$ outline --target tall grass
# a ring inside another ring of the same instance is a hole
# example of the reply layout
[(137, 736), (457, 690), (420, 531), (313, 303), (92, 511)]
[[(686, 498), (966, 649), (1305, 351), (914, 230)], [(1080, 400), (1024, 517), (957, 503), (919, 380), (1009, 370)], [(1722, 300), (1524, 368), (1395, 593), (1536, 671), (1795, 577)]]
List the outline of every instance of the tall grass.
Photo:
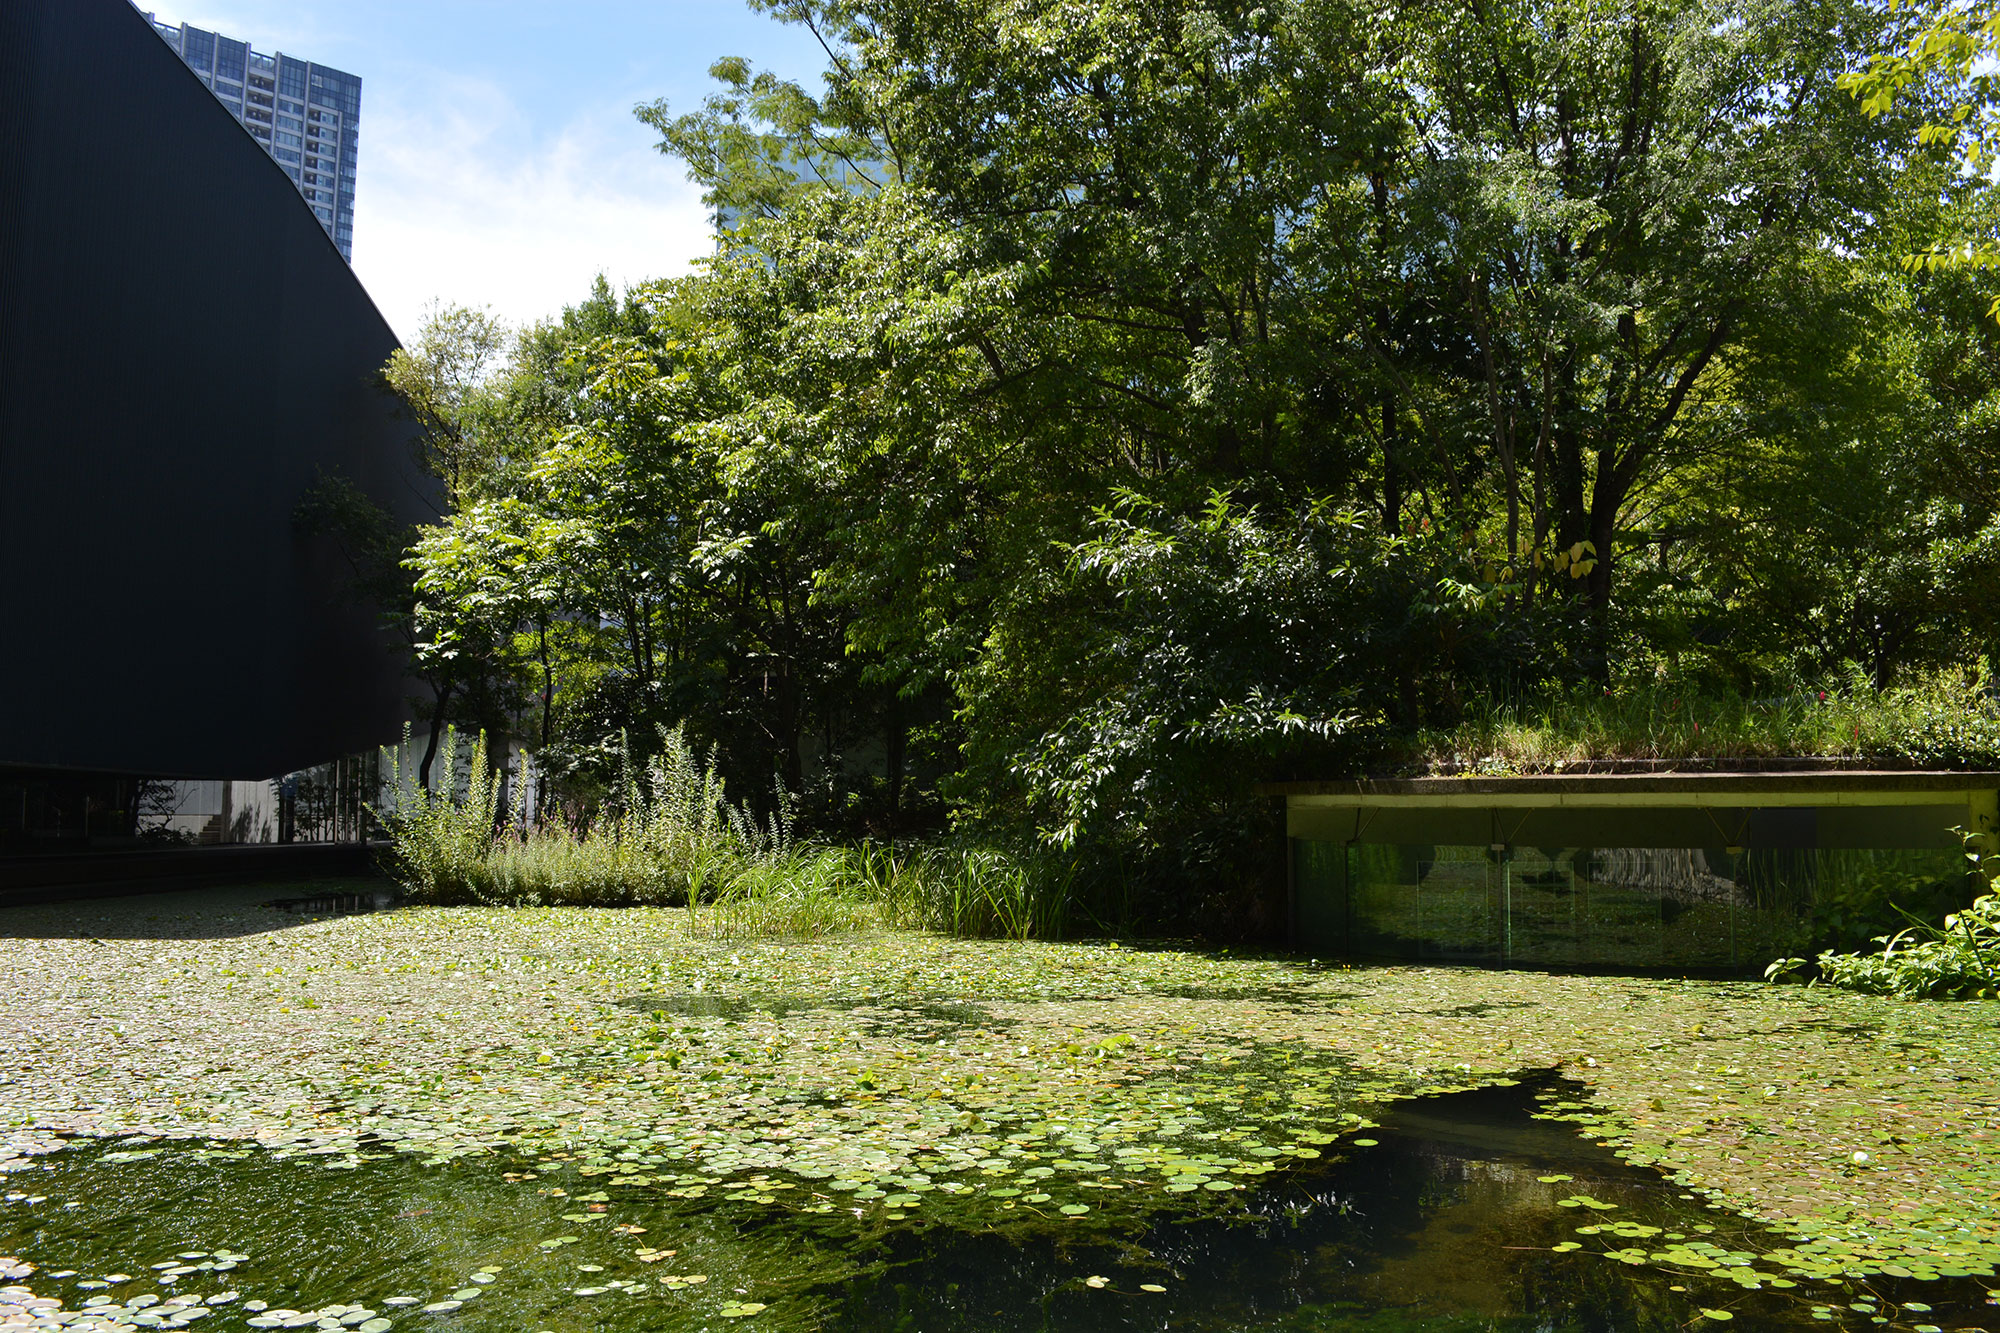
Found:
[(1664, 686), (1584, 690), (1520, 705), (1494, 705), (1470, 711), (1458, 725), (1419, 733), (1406, 758), (1420, 769), (1505, 773), (1545, 772), (1588, 761), (1772, 758), (1810, 757), (1942, 766), (2000, 764), (2000, 720), (1984, 693), (1956, 674), (1945, 673), (1910, 685), (1882, 690), (1854, 681), (1772, 697), (1689, 693)]
[[(765, 822), (729, 801), (713, 758), (698, 759), (679, 728), (661, 731), (662, 750), (640, 766), (627, 758), (611, 804), (580, 831), (558, 820), (531, 821), (521, 801), (502, 818), (500, 780), (492, 769), (483, 734), (467, 754), (460, 735), (448, 731), (440, 750), (436, 779), (429, 789), (419, 786), (391, 753), (394, 807), (380, 816), (392, 834), (395, 865), (411, 896), (418, 901), (502, 904), (680, 905), (726, 891), (740, 879), (794, 854), (790, 808), (782, 794)], [(528, 763), (525, 759), (516, 793), (527, 791)]]
[(456, 732), (446, 732), (431, 788), (420, 787), (389, 751), (394, 806), (376, 814), (392, 833), (395, 868), (415, 902), (503, 905), (686, 905), (690, 932), (706, 937), (817, 936), (879, 924), (979, 937), (1054, 938), (1067, 933), (1074, 910), (1075, 869), (1044, 857), (1019, 857), (988, 847), (958, 845), (808, 847), (795, 841), (790, 804), (781, 792), (764, 822), (729, 801), (713, 755), (702, 761), (676, 729), (661, 732), (662, 750), (643, 765), (626, 762), (611, 805), (580, 830), (558, 820), (531, 820), (522, 795), (528, 789), (526, 759), (512, 810), (501, 810), (502, 783), (492, 770), (483, 735), (468, 748)]
[(816, 937), (867, 927), (882, 920), (876, 904), (867, 895), (865, 883), (853, 874), (851, 854), (847, 848), (794, 849), (750, 867), (708, 898), (697, 895), (689, 899), (689, 929), (692, 934), (713, 938)]
[(847, 850), (851, 871), (888, 924), (971, 937), (1060, 938), (1070, 930), (1076, 907), (1076, 874), (1074, 866), (1043, 857), (1024, 858), (990, 847), (939, 844), (902, 848), (867, 845)]

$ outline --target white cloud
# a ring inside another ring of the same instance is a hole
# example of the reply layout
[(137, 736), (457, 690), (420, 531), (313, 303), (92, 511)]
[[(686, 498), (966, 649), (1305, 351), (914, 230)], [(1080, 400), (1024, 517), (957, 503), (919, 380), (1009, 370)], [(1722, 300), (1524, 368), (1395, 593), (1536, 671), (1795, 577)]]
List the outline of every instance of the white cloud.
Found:
[[(414, 336), (424, 307), (433, 300), (489, 308), (515, 326), (553, 315), (582, 298), (599, 272), (619, 286), (684, 272), (691, 260), (713, 250), (706, 212), (679, 164), (654, 150), (652, 132), (632, 118), (629, 102), (580, 108), (560, 130), (538, 132), (500, 85), (434, 73), (427, 79), (376, 82), (363, 104), (355, 221), (355, 270), (391, 326), (405, 342)], [(411, 102), (406, 89), (423, 88), (421, 101)]]

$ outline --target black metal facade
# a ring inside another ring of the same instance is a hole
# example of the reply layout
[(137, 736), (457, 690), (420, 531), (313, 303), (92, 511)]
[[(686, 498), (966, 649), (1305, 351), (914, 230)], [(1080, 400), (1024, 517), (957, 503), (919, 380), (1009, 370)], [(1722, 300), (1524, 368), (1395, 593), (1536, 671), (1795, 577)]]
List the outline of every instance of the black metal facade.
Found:
[(371, 609), (348, 595), (346, 565), (332, 540), (303, 533), (293, 514), (319, 476), (342, 476), (406, 521), (431, 516), (408, 436), (377, 376), (396, 339), (291, 182), (125, 0), (6, 0), (0, 7), (0, 765), (201, 777), (270, 777), (395, 739), (406, 707), (399, 655)]

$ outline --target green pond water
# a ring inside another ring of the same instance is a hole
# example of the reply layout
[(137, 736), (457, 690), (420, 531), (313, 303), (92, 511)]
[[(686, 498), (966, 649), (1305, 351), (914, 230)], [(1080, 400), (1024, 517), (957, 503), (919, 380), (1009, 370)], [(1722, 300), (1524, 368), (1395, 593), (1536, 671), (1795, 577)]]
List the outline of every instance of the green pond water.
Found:
[(76, 1141), (0, 1177), (0, 1255), (0, 1324), (84, 1329), (289, 1327), (424, 1330), (960, 1330), (1644, 1330), (1788, 1328), (2000, 1329), (1993, 1280), (1815, 1279), (1758, 1260), (1785, 1240), (1691, 1196), (1541, 1114), (1575, 1088), (1534, 1081), (1412, 1101), (1377, 1111), (1381, 1124), (1326, 1158), (1267, 1175), (1257, 1189), (1214, 1200), (1102, 1189), (1087, 1218), (932, 1194), (905, 1218), (853, 1207), (818, 1213), (606, 1183), (601, 1161), (474, 1157), (434, 1166), (388, 1151), (318, 1156), (215, 1141)]

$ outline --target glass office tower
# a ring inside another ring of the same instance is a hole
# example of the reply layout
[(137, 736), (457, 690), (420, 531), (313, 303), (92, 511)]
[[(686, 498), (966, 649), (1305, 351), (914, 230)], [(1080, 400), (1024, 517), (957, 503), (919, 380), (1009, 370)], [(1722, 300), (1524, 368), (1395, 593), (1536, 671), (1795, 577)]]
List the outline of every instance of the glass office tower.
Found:
[(247, 43), (188, 25), (169, 25), (145, 13), (157, 33), (286, 172), (347, 261), (351, 263), (358, 131), (360, 77), (295, 57), (256, 53)]

